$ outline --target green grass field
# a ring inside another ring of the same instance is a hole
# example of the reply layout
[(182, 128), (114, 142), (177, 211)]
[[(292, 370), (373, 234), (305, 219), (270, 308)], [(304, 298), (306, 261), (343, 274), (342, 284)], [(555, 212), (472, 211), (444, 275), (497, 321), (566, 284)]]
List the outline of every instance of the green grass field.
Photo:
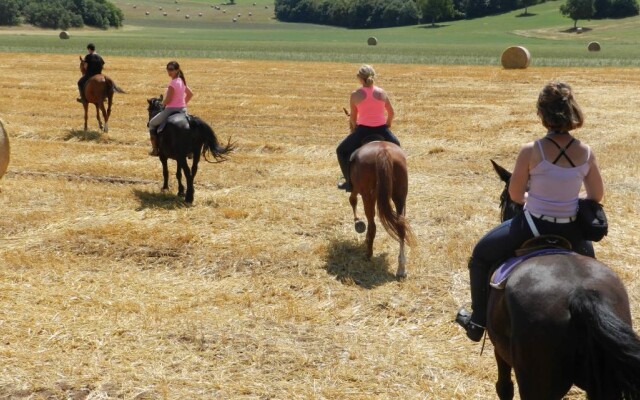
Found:
[[(620, 20), (578, 21), (584, 33), (568, 32), (574, 21), (562, 16), (558, 10), (563, 1), (554, 1), (529, 8), (530, 16), (522, 17), (522, 9), (502, 15), (467, 21), (458, 21), (443, 23), (434, 28), (428, 25), (372, 30), (356, 30), (314, 25), (282, 23), (274, 19), (273, 2), (268, 0), (238, 0), (236, 5), (223, 5), (210, 1), (140, 0), (114, 0), (125, 13), (125, 27), (117, 30), (100, 31), (88, 29), (70, 31), (71, 40), (59, 40), (56, 31), (44, 31), (20, 28), (1, 30), (0, 52), (82, 53), (87, 40), (96, 42), (101, 52), (107, 55), (282, 60), (447, 64), (498, 64), (502, 50), (511, 45), (525, 45), (532, 53), (532, 66), (640, 66), (640, 16)], [(586, 46), (592, 41), (600, 41), (603, 51), (589, 53)], [(376, 46), (368, 46), (365, 39), (374, 35), (380, 43)]]

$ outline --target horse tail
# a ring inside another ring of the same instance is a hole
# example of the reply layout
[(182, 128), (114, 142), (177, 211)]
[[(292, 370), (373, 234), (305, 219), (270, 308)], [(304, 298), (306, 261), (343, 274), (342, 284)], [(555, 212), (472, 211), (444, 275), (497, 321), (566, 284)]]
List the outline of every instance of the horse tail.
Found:
[[(226, 145), (221, 145), (218, 140), (212, 128), (204, 121), (197, 117), (192, 117), (190, 125), (197, 130), (202, 136), (204, 145), (202, 151), (202, 155), (207, 162), (213, 163), (222, 162), (227, 160), (227, 155), (235, 149), (236, 145), (232, 143), (230, 137)], [(213, 161), (207, 157), (208, 153), (212, 155), (214, 159)]]
[(116, 92), (124, 94), (126, 94), (126, 92), (118, 86), (117, 85), (112, 79), (106, 76), (105, 75), (105, 79), (107, 83), (108, 89), (109, 90), (112, 92)]
[(397, 213), (393, 208), (391, 204), (391, 200), (393, 191), (393, 164), (388, 149), (383, 148), (377, 153), (375, 162), (376, 168), (377, 208), (379, 217), (382, 224), (390, 236), (396, 240), (400, 240), (400, 234), (404, 233), (404, 241), (412, 247), (415, 243), (415, 237), (411, 228), (408, 222), (404, 216)]
[(623, 321), (611, 310), (598, 291), (578, 288), (569, 297), (569, 310), (571, 314), (571, 322), (575, 336), (580, 339), (578, 345), (577, 358), (581, 363), (580, 367), (585, 374), (584, 379), (585, 390), (589, 399), (617, 399), (640, 400), (640, 339), (629, 325)]

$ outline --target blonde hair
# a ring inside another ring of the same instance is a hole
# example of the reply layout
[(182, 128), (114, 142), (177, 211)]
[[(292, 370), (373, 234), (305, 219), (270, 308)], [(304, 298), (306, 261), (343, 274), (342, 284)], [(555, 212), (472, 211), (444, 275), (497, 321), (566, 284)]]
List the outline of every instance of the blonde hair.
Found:
[(375, 71), (372, 66), (366, 64), (361, 66), (358, 72), (357, 76), (363, 80), (365, 86), (373, 86), (374, 82)]
[(572, 88), (567, 83), (559, 81), (551, 81), (543, 87), (539, 95), (537, 105), (538, 113), (544, 126), (548, 129), (561, 132), (566, 132), (581, 127), (584, 121), (584, 114), (573, 96)]

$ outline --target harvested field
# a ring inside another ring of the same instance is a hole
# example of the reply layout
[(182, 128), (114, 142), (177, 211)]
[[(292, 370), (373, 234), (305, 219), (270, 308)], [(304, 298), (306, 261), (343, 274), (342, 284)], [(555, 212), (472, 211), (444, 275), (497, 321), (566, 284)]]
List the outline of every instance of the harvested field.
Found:
[[(544, 133), (535, 115), (537, 92), (548, 79), (561, 78), (571, 83), (588, 119), (577, 135), (591, 144), (599, 159), (606, 184), (605, 204), (611, 224), (609, 237), (596, 245), (597, 256), (619, 274), (628, 288), (635, 325), (640, 327), (640, 185), (638, 69), (586, 69), (471, 67), (408, 65), (375, 65), (380, 83), (391, 95), (398, 115), (393, 129), (408, 153), (410, 180), (407, 215), (418, 237), (419, 248), (408, 251), (408, 279), (399, 283), (393, 278), (398, 247), (380, 227), (372, 261), (364, 260), (364, 237), (354, 232), (347, 196), (334, 188), (339, 175), (334, 148), (348, 130), (342, 110), (356, 84), (354, 64), (179, 59), (195, 95), (189, 111), (209, 122), (222, 140), (232, 135), (239, 148), (227, 163), (199, 165), (194, 206), (186, 207), (171, 194), (162, 194), (160, 161), (148, 156), (146, 99), (161, 93), (166, 85), (165, 60), (106, 56), (106, 71), (128, 94), (116, 94), (108, 134), (81, 131), (84, 111), (76, 102), (77, 56), (18, 54), (2, 54), (0, 114), (11, 137), (11, 165), (0, 183), (0, 355), (0, 399), (107, 399), (493, 399), (496, 373), (490, 342), (482, 354), (452, 321), (457, 308), (468, 301), (466, 261), (476, 240), (498, 221), (498, 196), (503, 187), (491, 169), (490, 157), (511, 169), (520, 145)], [(584, 398), (577, 389), (568, 398)]]

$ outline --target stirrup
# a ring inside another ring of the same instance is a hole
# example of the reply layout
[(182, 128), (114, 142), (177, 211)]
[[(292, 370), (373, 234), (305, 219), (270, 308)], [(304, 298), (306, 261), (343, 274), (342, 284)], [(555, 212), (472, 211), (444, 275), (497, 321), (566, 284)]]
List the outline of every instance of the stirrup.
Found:
[(485, 327), (482, 326), (472, 321), (471, 318), (472, 314), (463, 308), (461, 308), (458, 312), (455, 319), (456, 322), (465, 329), (467, 337), (471, 340), (475, 342), (479, 342), (484, 335)]
[(350, 183), (346, 181), (337, 185), (338, 189), (341, 190), (345, 190), (346, 192), (350, 192), (352, 191), (352, 187)]
[(80, 97), (79, 97), (75, 100), (80, 103), (84, 103), (84, 100)]

